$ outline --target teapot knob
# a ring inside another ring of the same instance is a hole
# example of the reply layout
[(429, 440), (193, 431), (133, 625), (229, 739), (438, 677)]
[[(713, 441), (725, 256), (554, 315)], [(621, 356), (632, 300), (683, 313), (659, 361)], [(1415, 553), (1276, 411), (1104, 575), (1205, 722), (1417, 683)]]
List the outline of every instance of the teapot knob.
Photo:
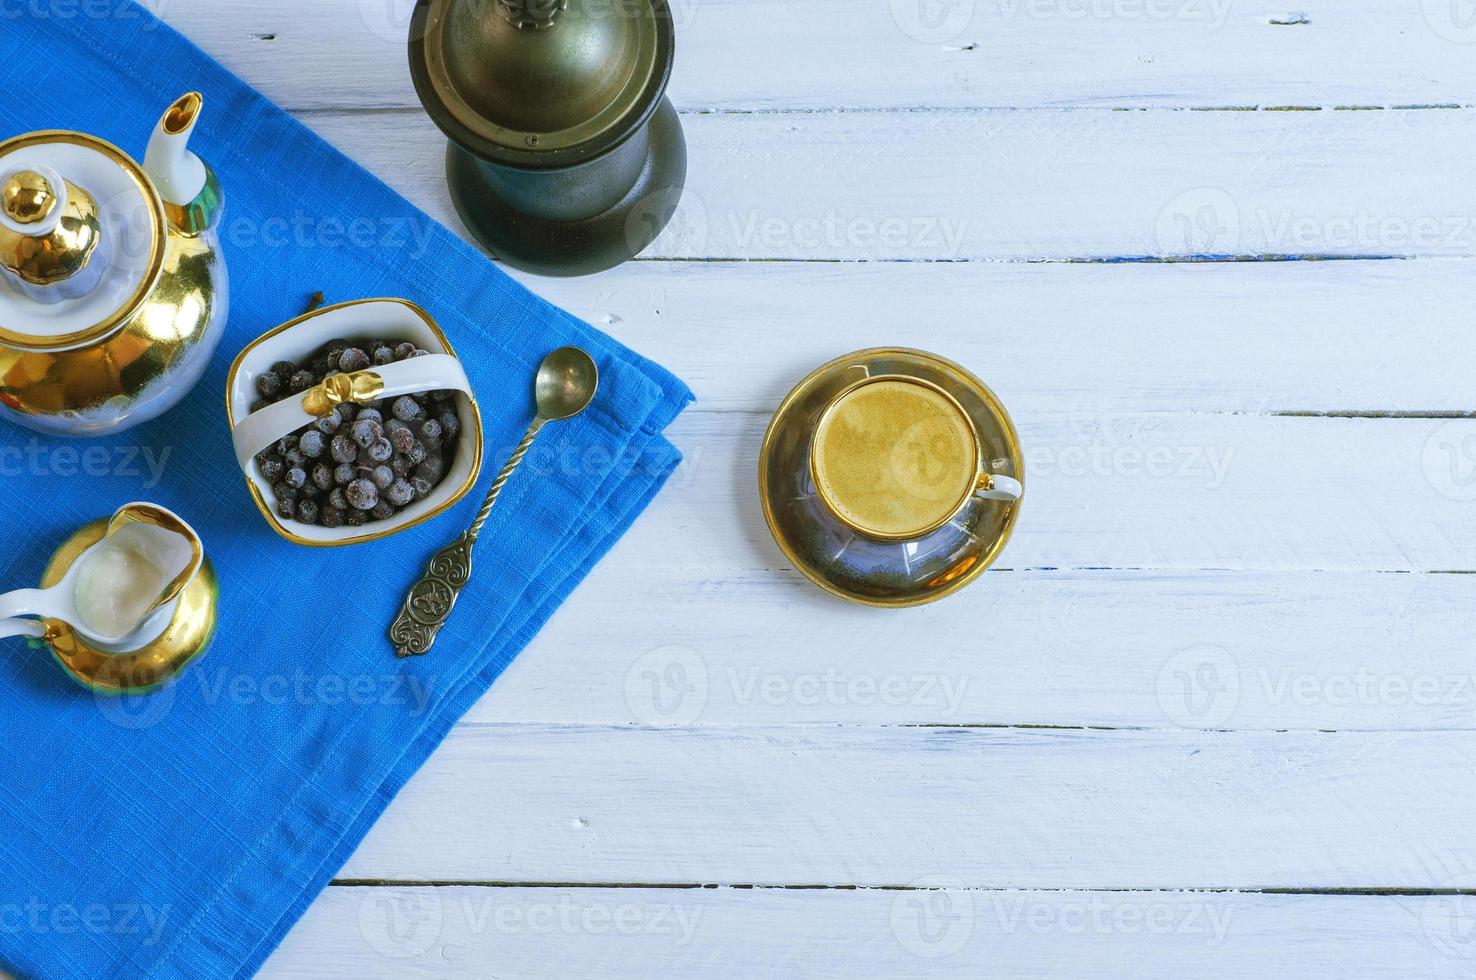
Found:
[(0, 188), (0, 207), (9, 218), (20, 225), (31, 225), (46, 221), (57, 207), (57, 196), (51, 184), (43, 174), (29, 170), (12, 174)]

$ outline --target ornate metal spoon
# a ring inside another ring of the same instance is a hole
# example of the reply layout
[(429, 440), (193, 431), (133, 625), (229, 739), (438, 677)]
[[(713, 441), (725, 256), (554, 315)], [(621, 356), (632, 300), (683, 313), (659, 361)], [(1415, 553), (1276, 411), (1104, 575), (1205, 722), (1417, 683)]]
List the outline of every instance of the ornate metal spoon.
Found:
[(460, 538), (435, 554), (424, 576), (414, 585), (389, 633), (400, 658), (427, 654), (450, 615), (461, 591), (470, 579), (472, 551), (500, 493), (530, 449), (542, 428), (550, 422), (569, 419), (581, 413), (593, 401), (599, 385), (598, 369), (591, 357), (581, 349), (569, 346), (552, 352), (541, 365), (535, 380), (536, 419), (494, 483), (475, 521)]

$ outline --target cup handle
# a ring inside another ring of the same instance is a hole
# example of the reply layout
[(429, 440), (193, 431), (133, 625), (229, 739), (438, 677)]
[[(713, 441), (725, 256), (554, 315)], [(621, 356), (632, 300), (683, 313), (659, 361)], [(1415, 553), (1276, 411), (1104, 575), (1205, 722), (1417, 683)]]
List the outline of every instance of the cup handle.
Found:
[(982, 499), (1007, 502), (1019, 501), (1024, 495), (1023, 485), (1017, 480), (1010, 477), (986, 473), (981, 476), (976, 488), (975, 496)]

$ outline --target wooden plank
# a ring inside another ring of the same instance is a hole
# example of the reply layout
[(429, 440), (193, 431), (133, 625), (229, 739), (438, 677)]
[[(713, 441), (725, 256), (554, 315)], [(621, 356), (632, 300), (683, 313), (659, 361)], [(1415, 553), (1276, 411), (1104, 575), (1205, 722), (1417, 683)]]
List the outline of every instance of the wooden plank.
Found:
[[(1476, 420), (1291, 418), (1245, 415), (1078, 415), (1062, 417), (1016, 417), (1026, 457), (1027, 495), (1019, 527), (999, 562), (1000, 567), (1412, 571), (1472, 570), (1476, 529), (1471, 519), (1476, 490)], [(678, 420), (670, 435), (687, 456), (671, 484), (611, 556), (628, 576), (677, 567), (719, 580), (737, 572), (786, 568), (763, 520), (756, 487), (757, 453), (768, 419), (765, 415), (693, 413)], [(531, 460), (534, 466), (558, 465), (547, 455)]]
[(752, 572), (719, 577), (699, 570), (665, 569), (637, 575), (614, 559), (595, 573), (467, 718), (477, 722), (628, 725), (945, 724), (1336, 730), (1476, 728), (1476, 684), (1468, 640), (1476, 631), (1476, 576), (1331, 573), (992, 572), (963, 597), (901, 615), (880, 615), (830, 599), (791, 572)]
[(1470, 975), (1462, 928), (1472, 923), (1467, 899), (1456, 897), (1277, 895), (1233, 893), (975, 891), (943, 887), (914, 891), (679, 890), (582, 888), (332, 887), (259, 974), (265, 980), (359, 980), (450, 976), (624, 978), (715, 976), (828, 978), (969, 976), (1176, 979), (1191, 976), (1260, 980), (1270, 975), (1378, 978), (1456, 978)]
[[(649, 258), (944, 261), (1252, 256), (1470, 256), (1476, 249), (1476, 108), (1444, 111), (1200, 112), (976, 111), (718, 114), (685, 117), (691, 157), (688, 189), (666, 231), (644, 254)], [(337, 112), (310, 113), (305, 121), (437, 219), (456, 224), (445, 186), (442, 136), (419, 110), (387, 113)]]
[(1434, 888), (1472, 885), (1469, 815), (1475, 802), (1476, 733), (1077, 732), (932, 728), (786, 727), (675, 729), (516, 726), (460, 726), (430, 759), (341, 872), (339, 878), (512, 882), (905, 885), (927, 875), (950, 875), (960, 886), (1028, 888)]
[(1476, 304), (1476, 264), (1462, 259), (1413, 262), (1098, 264), (796, 263), (634, 263), (611, 275), (577, 280), (518, 275), (530, 288), (674, 369), (700, 396), (695, 411), (772, 411), (790, 385), (817, 366), (852, 349), (875, 346), (911, 346), (937, 351), (972, 369), (1008, 395), (1011, 410), (1022, 417), (1071, 413), (1095, 416), (1139, 412), (1468, 412), (1476, 409), (1468, 381), (1476, 374), (1476, 339), (1470, 327)]
[[(673, 99), (687, 109), (759, 110), (848, 107), (1347, 105), (1425, 104), (1476, 101), (1476, 60), (1470, 56), (1476, 32), (1457, 4), (1399, 0), (1305, 0), (1294, 9), (1240, 5), (1230, 0), (869, 0), (811, 0), (800, 5), (777, 0), (670, 0), (678, 30)], [(416, 106), (404, 58), (410, 0), (316, 0), (309, 4), (274, 4), (251, 0), (151, 0), (163, 16), (274, 99), (295, 108), (353, 105)], [(323, 57), (327, 38), (332, 38), (332, 59)]]

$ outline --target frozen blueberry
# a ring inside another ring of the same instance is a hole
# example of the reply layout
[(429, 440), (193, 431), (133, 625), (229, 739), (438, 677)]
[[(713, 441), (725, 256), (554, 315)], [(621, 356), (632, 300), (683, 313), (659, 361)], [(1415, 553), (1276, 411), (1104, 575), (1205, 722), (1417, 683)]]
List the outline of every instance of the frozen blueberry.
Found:
[(282, 378), (275, 373), (264, 373), (256, 378), (256, 390), (265, 399), (274, 400), (280, 397), (282, 386)]
[(365, 525), (370, 518), (366, 512), (351, 508), (345, 512), (345, 522), (348, 526), (357, 527)]
[(369, 356), (363, 349), (356, 347), (349, 347), (341, 353), (337, 367), (345, 373), (349, 373), (364, 370), (371, 366), (372, 362)]
[(287, 385), (289, 393), (294, 394), (302, 393), (315, 385), (318, 381), (317, 377), (312, 371), (300, 370), (291, 375)]
[(395, 356), (394, 351), (391, 347), (383, 345), (377, 345), (373, 351), (372, 356), (374, 364), (381, 366), (389, 364), (395, 360)]
[(439, 419), (443, 432), (445, 439), (454, 439), (460, 430), (460, 420), (454, 411), (446, 411), (441, 414)]
[(345, 495), (350, 504), (355, 508), (361, 511), (371, 510), (378, 502), (379, 496), (378, 489), (371, 480), (361, 478), (353, 481), (345, 488)]
[(326, 463), (320, 462), (314, 466), (310, 475), (313, 485), (322, 491), (327, 491), (332, 489), (334, 485), (334, 470)]
[(331, 436), (336, 434), (339, 430), (342, 424), (342, 420), (336, 412), (330, 412), (329, 414), (318, 419), (312, 425), (317, 431), (326, 436)]
[(414, 399), (408, 396), (402, 396), (393, 403), (392, 412), (395, 417), (403, 421), (408, 422), (419, 417), (423, 414), (423, 409)]
[(409, 453), (417, 442), (416, 436), (406, 424), (397, 420), (392, 420), (391, 425), (398, 423), (399, 427), (389, 430), (390, 440), (394, 449), (400, 453)]
[(352, 463), (340, 463), (333, 471), (332, 478), (335, 483), (339, 485), (346, 485), (357, 477), (357, 467)]
[(285, 381), (293, 374), (297, 372), (298, 368), (294, 363), (287, 361), (280, 361), (273, 364), (271, 368), (271, 372), (279, 376), (279, 380)]
[(301, 466), (295, 466), (287, 470), (283, 477), (283, 482), (295, 490), (301, 490), (307, 483), (307, 473)]
[(381, 437), (368, 447), (366, 451), (369, 458), (378, 464), (388, 461), (393, 456), (393, 448), (389, 440)]
[(297, 513), (298, 519), (307, 524), (317, 524), (320, 516), (319, 504), (311, 500), (303, 500), (297, 506)]
[(284, 454), (284, 460), (289, 467), (304, 467), (308, 459), (306, 455), (299, 446), (290, 450)]
[(291, 486), (284, 480), (273, 485), (273, 494), (280, 500), (288, 499), (295, 500), (300, 496), (298, 489)]
[(314, 428), (310, 428), (299, 438), (299, 449), (308, 459), (316, 459), (322, 456), (327, 446), (327, 441), (322, 433)]
[(440, 482), (444, 474), (444, 463), (440, 454), (428, 455), (424, 461), (418, 465), (415, 472), (416, 478), (421, 478), (434, 485)]
[(354, 463), (358, 457), (358, 447), (353, 439), (345, 434), (341, 433), (333, 437), (331, 444), (331, 454), (334, 461), (340, 463)]
[(357, 406), (348, 402), (343, 402), (337, 406), (335, 410), (343, 424), (351, 423), (355, 419), (357, 412)]
[(427, 450), (424, 445), (417, 441), (408, 452), (404, 454), (408, 461), (414, 465), (418, 465), (426, 459), (427, 455)]
[(249, 405), (249, 412), (252, 414), (258, 412), (267, 407), (273, 403), (265, 399), (256, 399)]
[(383, 437), (383, 429), (380, 423), (373, 419), (367, 419), (362, 416), (354, 422), (351, 430), (353, 441), (362, 449), (367, 449)]
[(391, 460), (389, 465), (397, 477), (408, 477), (415, 467), (404, 454), (396, 454)]
[(345, 519), (345, 513), (343, 509), (331, 506), (325, 506), (320, 509), (319, 520), (320, 525), (326, 528), (334, 529), (342, 526)]
[(400, 360), (408, 359), (414, 355), (416, 348), (414, 344), (409, 342), (405, 342), (396, 346), (394, 353), (396, 358)]
[(390, 503), (397, 507), (403, 507), (411, 503), (415, 496), (415, 492), (410, 482), (403, 479), (397, 479), (389, 487), (386, 492), (386, 496)]
[(380, 521), (387, 520), (395, 515), (397, 509), (387, 500), (381, 499), (370, 512), (373, 518)]
[(369, 477), (379, 490), (386, 490), (395, 480), (395, 474), (392, 468), (386, 465), (379, 465), (371, 471)]
[(411, 478), (410, 482), (414, 492), (415, 499), (420, 500), (425, 498), (431, 493), (434, 488), (432, 484), (419, 475), (417, 475)]
[(286, 467), (280, 458), (272, 457), (259, 463), (263, 478), (270, 483), (274, 484), (280, 481), (285, 473)]
[(297, 507), (296, 502), (291, 498), (278, 498), (276, 510), (279, 516), (284, 519), (289, 520), (295, 519), (297, 511)]
[(327, 506), (341, 510), (346, 510), (350, 509), (345, 491), (341, 486), (333, 489), (329, 494), (327, 500)]
[(443, 432), (440, 423), (434, 419), (427, 419), (422, 424), (420, 430), (420, 438), (427, 446), (440, 444)]

